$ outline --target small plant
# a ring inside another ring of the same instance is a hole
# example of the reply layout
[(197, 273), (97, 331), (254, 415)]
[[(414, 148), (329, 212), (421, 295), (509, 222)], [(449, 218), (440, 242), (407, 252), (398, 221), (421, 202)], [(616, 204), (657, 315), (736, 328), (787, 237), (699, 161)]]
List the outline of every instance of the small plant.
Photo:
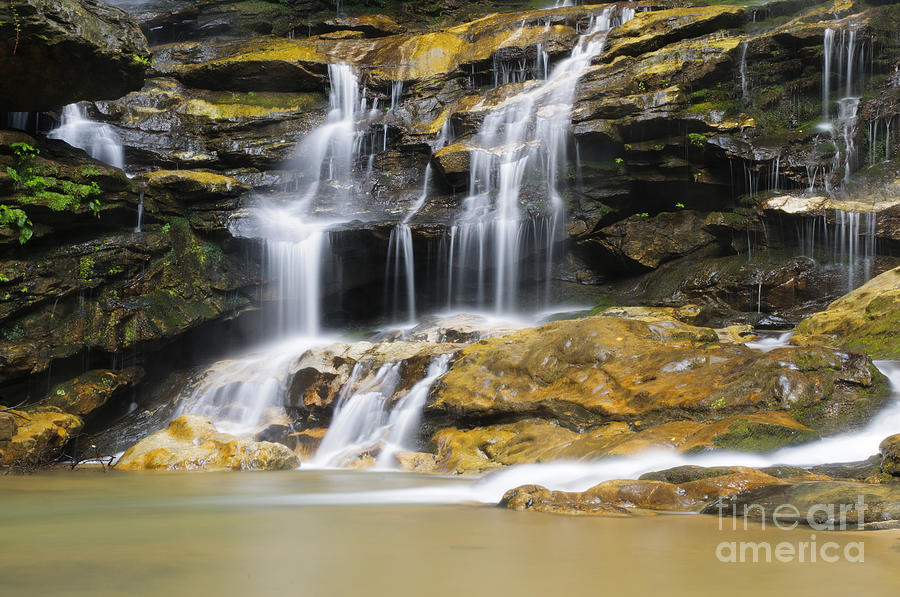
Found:
[(707, 139), (704, 135), (696, 133), (688, 133), (688, 140), (690, 144), (696, 147), (701, 148), (707, 143)]
[(93, 278), (94, 266), (95, 263), (93, 258), (89, 256), (83, 256), (79, 262), (79, 277), (83, 280), (89, 280)]
[(152, 62), (150, 58), (136, 54), (132, 54), (132, 59), (133, 63), (145, 66), (150, 66)]
[(615, 158), (615, 163), (618, 165), (622, 164), (624, 160), (620, 157), (616, 157), (618, 158)]
[(684, 209), (685, 207), (684, 203), (678, 202), (676, 204), (675, 202), (675, 207), (679, 209)]
[(625, 144), (624, 145), (624, 149), (627, 151), (631, 151), (632, 149), (632, 145), (627, 143)]
[(647, 212), (643, 212), (639, 214), (640, 217), (645, 218), (649, 218), (650, 214)]
[(646, 86), (644, 82), (643, 81), (639, 81), (637, 85), (637, 88), (640, 93), (644, 93), (646, 90)]
[(15, 226), (18, 230), (18, 239), (20, 244), (24, 244), (33, 236), (33, 225), (26, 213), (22, 210), (4, 205), (0, 205), (0, 226)]
[(656, 151), (661, 151), (664, 149), (664, 145), (660, 144), (655, 144), (652, 148)]
[(12, 55), (16, 55), (20, 39), (21, 29), (21, 25), (18, 13), (14, 4), (13, 0), (8, 0), (8, 5), (11, 13), (13, 17), (13, 21), (15, 37), (14, 46), (13, 45)]

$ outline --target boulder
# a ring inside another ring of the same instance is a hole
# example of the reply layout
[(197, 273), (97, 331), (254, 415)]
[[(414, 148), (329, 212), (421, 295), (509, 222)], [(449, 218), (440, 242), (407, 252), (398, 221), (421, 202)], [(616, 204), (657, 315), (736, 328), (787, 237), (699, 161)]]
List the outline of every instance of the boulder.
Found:
[(702, 225), (706, 218), (705, 214), (688, 210), (683, 210), (678, 212), (663, 212), (653, 217), (631, 216), (605, 228), (588, 244), (599, 248), (622, 269), (628, 271), (635, 270), (654, 269), (664, 262), (686, 255), (712, 243), (716, 240), (714, 236), (703, 230)]
[(879, 359), (900, 359), (900, 266), (883, 273), (830, 304), (826, 310), (814, 314), (800, 322), (790, 342), (799, 345), (826, 344), (864, 353)]
[(97, 0), (11, 0), (0, 5), (0, 55), (0, 111), (41, 111), (82, 100), (113, 99), (139, 88), (143, 85), (145, 67), (150, 63), (150, 52), (146, 40), (132, 17), (118, 8)]
[(879, 446), (879, 450), (881, 457), (881, 470), (883, 473), (895, 476), (900, 476), (900, 434), (895, 434), (883, 440)]
[(540, 486), (528, 485), (507, 491), (498, 506), (521, 511), (530, 510), (575, 515), (595, 514), (606, 515), (620, 515), (635, 509), (683, 512), (697, 512), (711, 500), (763, 487), (784, 485), (784, 481), (751, 469), (730, 474), (714, 476), (680, 484), (651, 480), (614, 480), (601, 483), (583, 492), (550, 491)]
[(0, 411), (0, 466), (32, 467), (46, 464), (56, 459), (62, 449), (83, 427), (83, 420), (76, 415), (65, 413), (57, 407), (46, 406)]
[(121, 371), (101, 370), (91, 370), (77, 377), (57, 385), (50, 391), (47, 401), (50, 405), (58, 407), (64, 412), (76, 415), (87, 415), (103, 405), (119, 390), (133, 385), (143, 377), (143, 370), (138, 367), (132, 367)]
[(299, 459), (290, 449), (280, 443), (258, 442), (218, 432), (210, 419), (195, 415), (184, 415), (172, 421), (167, 428), (145, 438), (127, 450), (115, 465), (118, 470), (159, 470), (182, 471), (243, 470), (271, 470), (294, 469), (299, 465)]
[(776, 516), (781, 525), (791, 526), (794, 522), (805, 525), (817, 525), (817, 529), (840, 530), (855, 530), (867, 528), (876, 528), (887, 523), (900, 521), (900, 484), (873, 485), (855, 482), (833, 481), (825, 481), (795, 484), (775, 484), (724, 497), (704, 508), (701, 513), (725, 516), (745, 517), (751, 520), (764, 520), (771, 524)]

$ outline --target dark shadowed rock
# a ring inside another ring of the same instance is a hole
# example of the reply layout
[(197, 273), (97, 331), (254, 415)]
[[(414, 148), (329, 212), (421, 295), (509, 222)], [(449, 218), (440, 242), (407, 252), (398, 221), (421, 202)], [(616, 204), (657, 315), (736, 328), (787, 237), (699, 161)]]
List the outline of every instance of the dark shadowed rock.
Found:
[(96, 0), (13, 0), (0, 4), (0, 68), (0, 111), (29, 111), (44, 110), (82, 100), (114, 99), (143, 85), (145, 65), (149, 63), (150, 52), (145, 39), (133, 18), (120, 9)]

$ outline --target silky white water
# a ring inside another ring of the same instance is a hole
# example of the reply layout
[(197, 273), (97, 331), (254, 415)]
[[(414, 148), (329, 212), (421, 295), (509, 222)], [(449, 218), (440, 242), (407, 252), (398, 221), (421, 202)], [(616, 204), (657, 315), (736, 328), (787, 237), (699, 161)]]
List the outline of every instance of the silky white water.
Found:
[(344, 386), (337, 402), (331, 424), (314, 458), (302, 468), (336, 467), (349, 464), (361, 454), (377, 452), (376, 468), (395, 468), (397, 463), (394, 458), (399, 451), (415, 450), (414, 440), (422, 412), (433, 384), (448, 370), (451, 354), (437, 356), (427, 369), (425, 377), (414, 385), (395, 405), (389, 404), (401, 380), (402, 363), (383, 364), (372, 380), (355, 389), (364, 367), (357, 363), (349, 381)]
[[(592, 18), (589, 27), (576, 44), (570, 56), (553, 68), (547, 79), (507, 99), (486, 115), (477, 135), (470, 142), (470, 179), (468, 195), (463, 202), (463, 208), (449, 232), (446, 262), (448, 308), (465, 305), (502, 312), (514, 312), (520, 307), (520, 284), (526, 248), (538, 254), (545, 264), (538, 276), (538, 285), (549, 285), (554, 261), (553, 247), (560, 239), (565, 208), (560, 193), (559, 179), (570, 135), (570, 114), (578, 81), (595, 57), (603, 51), (607, 31), (634, 16), (634, 9), (606, 7), (600, 15)], [(523, 213), (522, 196), (529, 171), (538, 172), (541, 191), (546, 198), (546, 206), (536, 222), (528, 222)], [(513, 75), (500, 73), (497, 83)], [(545, 297), (549, 291), (543, 290), (538, 292)]]
[(81, 104), (75, 103), (67, 105), (63, 108), (60, 126), (49, 132), (48, 137), (62, 140), (75, 147), (81, 148), (96, 159), (121, 169), (124, 168), (124, 150), (120, 138), (113, 128), (109, 125), (92, 121), (88, 119), (86, 111)]

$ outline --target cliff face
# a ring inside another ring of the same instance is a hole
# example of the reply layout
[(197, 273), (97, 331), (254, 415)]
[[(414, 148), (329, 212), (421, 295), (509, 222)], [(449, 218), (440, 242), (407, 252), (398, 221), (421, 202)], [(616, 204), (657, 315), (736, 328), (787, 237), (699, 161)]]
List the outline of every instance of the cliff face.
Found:
[[(396, 282), (385, 272), (391, 230), (420, 200), (423, 204), (409, 223), (422, 306), (443, 305), (446, 290), (434, 278), (435, 257), (468, 193), (479, 129), (495, 108), (515, 102), (571, 53), (591, 23), (608, 4), (534, 10), (530, 3), (390, 3), (346, 3), (348, 14), (336, 16), (329, 2), (237, 3), (218, 0), (179, 5), (124, 4), (134, 15), (89, 0), (49, 3), (26, 0), (0, 5), (0, 110), (29, 112), (25, 131), (0, 131), (0, 298), (0, 382), (6, 402), (40, 398), (49, 384), (90, 369), (137, 364), (161, 374), (193, 363), (186, 355), (216, 355), (252, 340), (265, 281), (257, 245), (232, 231), (262, 194), (290, 193), (291, 172), (302, 162), (294, 147), (327, 117), (330, 64), (345, 62), (358, 73), (370, 104), (377, 103), (363, 122), (365, 151), (354, 169), (360, 196), (346, 224), (330, 233), (341, 282), (323, 288), (325, 315), (333, 321), (370, 321), (393, 308), (384, 289)], [(809, 255), (839, 249), (822, 244), (850, 221), (872, 228), (867, 276), (896, 265), (900, 137), (900, 41), (900, 6), (843, 1), (775, 0), (738, 6), (634, 1), (634, 18), (612, 30), (575, 87), (566, 163), (559, 167), (566, 221), (556, 245), (567, 256), (553, 273), (555, 298), (674, 306), (700, 304), (703, 324), (744, 323), (783, 326), (823, 307), (847, 291), (847, 274)], [(109, 126), (122, 145), (131, 176), (45, 135), (60, 105), (81, 100), (88, 117)], [(538, 221), (546, 205), (545, 186), (533, 180), (524, 185), (521, 210)]]

